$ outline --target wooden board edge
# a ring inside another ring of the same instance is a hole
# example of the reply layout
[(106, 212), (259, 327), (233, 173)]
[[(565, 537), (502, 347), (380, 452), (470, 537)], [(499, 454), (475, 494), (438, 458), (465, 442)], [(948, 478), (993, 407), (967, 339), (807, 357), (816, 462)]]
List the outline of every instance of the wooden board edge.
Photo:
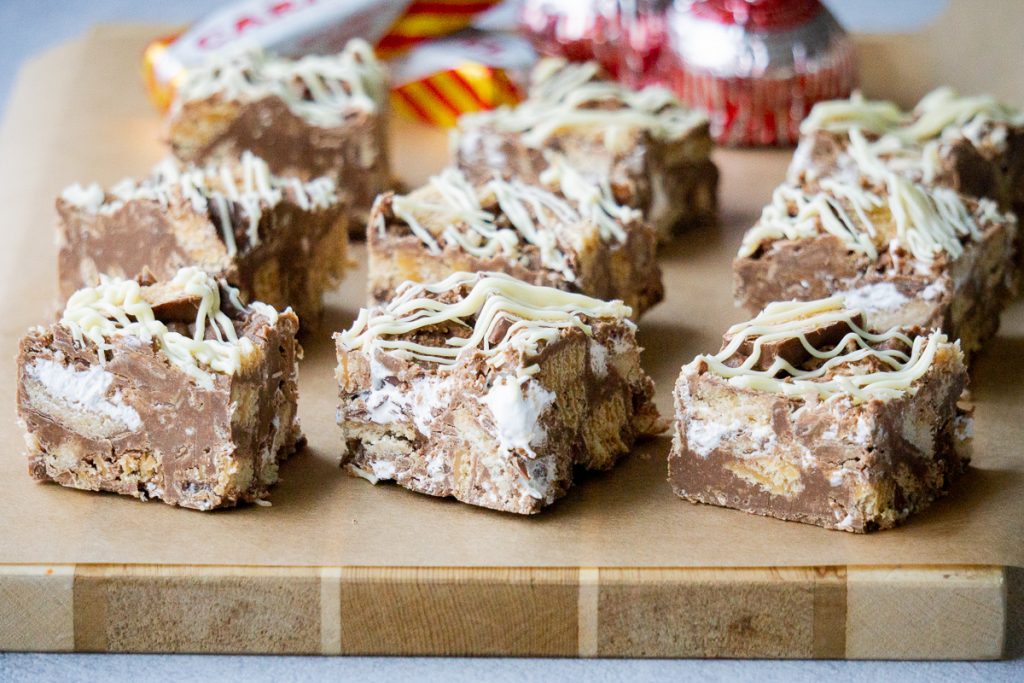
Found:
[(1019, 576), (1020, 569), (995, 566), (853, 566), (770, 568), (662, 568), (276, 567), (153, 565), (1, 565), (0, 570), (0, 650), (134, 652), (603, 657), (671, 657), (909, 659), (996, 659), (1008, 652), (1007, 634), (1024, 609), (1021, 591), (1008, 590), (1008, 577)]

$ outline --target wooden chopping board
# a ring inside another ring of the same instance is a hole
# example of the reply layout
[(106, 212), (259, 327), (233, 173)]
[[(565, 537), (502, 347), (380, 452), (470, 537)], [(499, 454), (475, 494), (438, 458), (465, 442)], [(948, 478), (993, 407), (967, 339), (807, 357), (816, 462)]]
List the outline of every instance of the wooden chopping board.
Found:
[[(349, 325), (364, 297), (365, 272), (353, 271), (330, 300), (325, 333), (305, 342), (300, 412), (310, 447), (284, 466), (270, 506), (205, 514), (33, 483), (26, 474), (20, 431), (14, 422), (13, 355), (26, 327), (51, 319), (56, 288), (52, 198), (70, 181), (110, 183), (126, 175), (140, 175), (162, 155), (159, 120), (143, 98), (136, 67), (143, 45), (166, 27), (105, 26), (30, 63), (21, 75), (0, 139), (0, 189), (7, 242), (0, 254), (0, 292), (7, 311), (0, 324), (3, 390), (0, 394), (0, 520), (0, 648), (37, 650), (702, 657), (994, 658), (1003, 655), (1008, 626), (1019, 612), (1024, 520), (1024, 391), (1024, 304), (1012, 307), (973, 376), (977, 413), (975, 466), (949, 496), (899, 529), (860, 537), (680, 501), (665, 482), (668, 437), (647, 441), (612, 472), (587, 478), (550, 510), (535, 518), (518, 518), (349, 478), (336, 465), (339, 444), (329, 332)], [(658, 407), (671, 415), (671, 387), (680, 367), (697, 353), (716, 348), (723, 329), (743, 316), (731, 303), (729, 262), (740, 238), (782, 176), (790, 152), (720, 151), (722, 227), (689, 234), (662, 254), (668, 298), (640, 323), (646, 366), (658, 384)], [(396, 121), (394, 165), (402, 179), (414, 185), (444, 164), (445, 134)]]

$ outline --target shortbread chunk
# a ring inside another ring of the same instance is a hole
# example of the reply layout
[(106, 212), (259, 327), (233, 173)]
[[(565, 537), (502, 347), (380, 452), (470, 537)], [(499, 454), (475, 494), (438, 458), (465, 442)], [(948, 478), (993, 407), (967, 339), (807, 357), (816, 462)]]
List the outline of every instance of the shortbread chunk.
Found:
[(315, 326), (322, 314), (322, 295), (337, 284), (347, 267), (347, 216), (330, 177), (306, 182), (271, 174), (264, 161), (246, 151), (237, 162), (183, 167), (170, 159), (162, 163), (143, 181), (127, 179), (105, 191), (98, 185), (68, 187), (57, 200), (59, 219), (59, 289), (64, 300), (79, 288), (98, 284), (100, 274), (130, 279), (148, 270), (157, 279), (170, 280), (181, 267), (196, 266), (238, 288), (244, 301), (262, 301), (276, 308), (292, 307), (306, 326)]
[(332, 55), (310, 55), (294, 60), (253, 51), (213, 58), (205, 65), (189, 70), (179, 88), (168, 120), (168, 140), (174, 154), (183, 161), (200, 164), (236, 158), (246, 150), (266, 159), (274, 173), (309, 180), (327, 175), (336, 182), (339, 193), (347, 199), (353, 225), (361, 231), (374, 198), (390, 185), (387, 128), (387, 75), (365, 40), (351, 40), (342, 52)]
[(502, 271), (527, 282), (580, 293), (606, 300), (621, 299), (639, 316), (663, 298), (661, 272), (656, 260), (657, 238), (636, 210), (617, 204), (610, 192), (592, 184), (561, 160), (552, 157), (552, 165), (542, 176), (543, 183), (496, 177), (474, 184), (456, 169), (447, 169), (407, 196), (384, 194), (375, 206), (368, 229), (369, 271), (369, 294), (374, 301), (389, 301), (403, 282), (435, 282), (459, 271)]
[(969, 198), (949, 188), (925, 186), (893, 171), (881, 161), (865, 136), (855, 129), (850, 131), (852, 158), (857, 166), (853, 174), (822, 179), (816, 189), (787, 183), (777, 189), (757, 224), (746, 233), (734, 265), (736, 301), (753, 313), (774, 301), (811, 300), (843, 293), (851, 304), (865, 310), (867, 329), (883, 331), (895, 326), (918, 326), (924, 329), (939, 328), (960, 341), (966, 354), (973, 355), (998, 328), (999, 314), (1009, 300), (1018, 225), (1014, 215), (1000, 212), (994, 200)]
[(475, 180), (488, 179), (492, 171), (500, 168), (521, 179), (537, 178), (547, 167), (544, 151), (561, 153), (590, 183), (610, 185), (620, 203), (639, 209), (663, 242), (685, 228), (716, 222), (718, 170), (710, 158), (712, 147), (708, 120), (704, 114), (684, 107), (669, 89), (651, 86), (637, 92), (606, 78), (596, 62), (572, 63), (554, 57), (540, 61), (533, 73), (527, 99), (519, 105), (460, 117), (452, 144), (456, 164)]
[(640, 366), (640, 351), (626, 305), (521, 282), (503, 273), (455, 273), (440, 283), (426, 285), (407, 283), (387, 305), (362, 310), (352, 329), (336, 335), (341, 403), (338, 415), (345, 446), (341, 462), (352, 472), (374, 483), (390, 479), (411, 490), (512, 513), (533, 514), (565, 494), (573, 483), (576, 470), (607, 470), (629, 451), (636, 438), (664, 430), (652, 400), (655, 385)]
[(196, 268), (185, 268), (166, 282), (104, 278), (100, 285), (73, 293), (58, 323), (31, 331), (21, 342), (18, 360), (18, 417), (25, 430), (30, 476), (77, 489), (112, 492), (204, 511), (263, 499), (278, 477), (278, 466), (303, 441), (296, 416), (297, 392), (298, 320), (290, 310), (282, 313), (260, 302), (242, 306), (235, 291)]
[(969, 460), (971, 415), (957, 404), (968, 380), (961, 348), (940, 332), (895, 329), (874, 335), (863, 328), (864, 311), (845, 307), (841, 296), (816, 301), (772, 303), (753, 320), (731, 327), (719, 354), (699, 356), (683, 368), (675, 389), (676, 418), (674, 439), (669, 458), (669, 481), (677, 494), (690, 501), (734, 508), (750, 513), (819, 525), (829, 529), (862, 532), (892, 527), (926, 506), (963, 472)]

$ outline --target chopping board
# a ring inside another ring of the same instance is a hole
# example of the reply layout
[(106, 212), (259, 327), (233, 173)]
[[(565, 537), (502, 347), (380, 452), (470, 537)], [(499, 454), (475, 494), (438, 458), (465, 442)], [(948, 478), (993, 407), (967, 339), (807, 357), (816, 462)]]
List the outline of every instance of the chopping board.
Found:
[[(0, 444), (0, 649), (69, 651), (693, 657), (997, 658), (1004, 654), (1019, 611), (1024, 522), (1024, 304), (1015, 303), (975, 368), (972, 384), (977, 410), (974, 466), (946, 497), (899, 529), (859, 536), (684, 502), (673, 495), (665, 477), (669, 437), (648, 439), (611, 472), (583, 477), (569, 495), (539, 516), (520, 518), (348, 477), (337, 465), (340, 446), (330, 333), (350, 324), (365, 298), (365, 250), (355, 246), (356, 267), (329, 298), (324, 330), (304, 340), (306, 355), (300, 369), (300, 415), (310, 446), (284, 465), (269, 507), (251, 506), (208, 514), (33, 482), (27, 475), (20, 430), (14, 420), (14, 353), (27, 327), (53, 320), (56, 291), (53, 199), (70, 181), (112, 183), (125, 175), (141, 175), (163, 155), (160, 119), (145, 101), (137, 71), (143, 45), (167, 27), (104, 26), (29, 63), (21, 73), (0, 137), (0, 189), (6, 242), (0, 253), (0, 300), (8, 308), (0, 323)], [(668, 297), (639, 324), (645, 367), (657, 383), (659, 410), (671, 416), (671, 387), (680, 367), (699, 352), (717, 349), (722, 330), (745, 316), (732, 306), (730, 260), (743, 234), (782, 177), (791, 151), (719, 150), (721, 226), (688, 233), (661, 253)], [(395, 120), (393, 142), (394, 168), (403, 181), (414, 186), (445, 164), (446, 134)]]

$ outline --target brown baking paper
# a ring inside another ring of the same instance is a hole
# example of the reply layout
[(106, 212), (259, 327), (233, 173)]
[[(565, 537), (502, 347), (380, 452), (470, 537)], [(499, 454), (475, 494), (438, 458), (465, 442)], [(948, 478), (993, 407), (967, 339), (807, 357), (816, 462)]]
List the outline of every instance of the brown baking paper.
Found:
[[(28, 476), (20, 431), (14, 422), (14, 358), (17, 341), (28, 327), (51, 319), (55, 295), (54, 198), (63, 186), (75, 180), (109, 183), (125, 175), (142, 173), (161, 156), (158, 120), (144, 98), (137, 72), (140, 50), (160, 29), (121, 26), (97, 29), (77, 46), (66, 46), (30, 64), (23, 73), (3, 128), (0, 187), (6, 243), (0, 254), (0, 289), (6, 313), (0, 321), (3, 390), (0, 394), (0, 439), (7, 448), (0, 458), (0, 563), (140, 563), (282, 565), (574, 566), (751, 566), (861, 564), (1024, 564), (1021, 533), (1024, 522), (1024, 380), (1024, 306), (1017, 304), (1005, 315), (1002, 330), (979, 361), (974, 383), (977, 402), (976, 455), (972, 469), (947, 497), (899, 529), (860, 536), (687, 503), (675, 497), (666, 481), (667, 436), (642, 444), (612, 472), (583, 478), (568, 496), (537, 517), (521, 517), (479, 509), (349, 477), (337, 466), (340, 438), (335, 422), (336, 393), (330, 332), (348, 325), (364, 297), (364, 271), (352, 272), (329, 302), (325, 332), (306, 342), (306, 358), (301, 367), (301, 417), (310, 446), (281, 468), (282, 482), (271, 492), (272, 507), (251, 506), (220, 512), (200, 513), (114, 495), (81, 492), (33, 482)], [(680, 367), (698, 352), (716, 349), (722, 330), (742, 317), (731, 302), (730, 260), (743, 233), (782, 176), (789, 152), (722, 151), (716, 156), (722, 170), (722, 228), (691, 233), (663, 252), (667, 297), (639, 325), (646, 367), (658, 384), (658, 407), (671, 415), (671, 387)], [(405, 181), (416, 184), (444, 161), (445, 134), (396, 122), (395, 167)]]

